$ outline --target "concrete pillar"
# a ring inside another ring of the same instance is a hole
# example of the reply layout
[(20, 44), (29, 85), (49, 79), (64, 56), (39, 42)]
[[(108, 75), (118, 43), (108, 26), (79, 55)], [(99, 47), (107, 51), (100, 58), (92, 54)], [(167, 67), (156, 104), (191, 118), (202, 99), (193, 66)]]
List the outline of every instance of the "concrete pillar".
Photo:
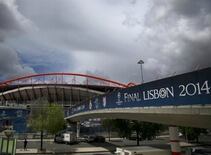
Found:
[(76, 135), (78, 139), (80, 136), (80, 122), (81, 121), (77, 122), (77, 132)]
[(170, 139), (171, 149), (172, 155), (181, 155), (181, 148), (179, 142), (179, 134), (178, 127), (172, 126), (170, 126), (169, 129)]

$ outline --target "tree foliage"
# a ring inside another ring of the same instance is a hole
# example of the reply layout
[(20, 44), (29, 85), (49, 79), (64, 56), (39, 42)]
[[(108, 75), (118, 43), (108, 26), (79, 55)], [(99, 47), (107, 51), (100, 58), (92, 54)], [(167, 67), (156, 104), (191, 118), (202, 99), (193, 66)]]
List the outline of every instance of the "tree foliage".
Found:
[(31, 111), (29, 123), (32, 128), (33, 129), (38, 131), (45, 130), (52, 134), (54, 134), (60, 130), (62, 130), (63, 129), (65, 125), (63, 107), (53, 103), (51, 104), (44, 100), (39, 100), (38, 103), (35, 104), (31, 106)]
[(44, 100), (39, 100), (37, 101), (35, 102), (37, 103), (32, 104), (30, 108), (31, 108), (29, 120), (29, 124), (32, 129), (36, 131), (40, 131), (46, 129), (47, 113), (46, 113), (48, 110), (48, 102)]
[(164, 126), (159, 124), (145, 122), (137, 121), (125, 120), (121, 119), (111, 120), (108, 119), (103, 121), (103, 125), (105, 128), (110, 130), (112, 128), (116, 129), (120, 137), (123, 137), (130, 138), (132, 133), (135, 132), (136, 134), (137, 145), (139, 145), (139, 140), (146, 140), (146, 139), (150, 140), (154, 138), (158, 133), (164, 129)]
[(190, 141), (191, 140), (195, 140), (197, 142), (200, 140), (198, 138), (201, 133), (205, 133), (206, 134), (207, 133), (206, 129), (197, 128), (189, 127), (180, 127), (180, 129), (181, 133), (185, 136), (186, 140)]
[(104, 119), (102, 122), (102, 126), (107, 130), (108, 134), (109, 141), (110, 141), (111, 135), (111, 131), (113, 128), (113, 120), (111, 119)]
[(41, 145), (40, 149), (43, 150), (43, 131), (46, 131), (52, 134), (54, 134), (60, 130), (62, 130), (63, 129), (65, 125), (64, 116), (63, 107), (58, 105), (59, 104), (52, 104), (48, 103), (48, 101), (41, 99), (31, 106), (31, 110), (30, 115), (29, 124), (32, 129), (36, 131), (40, 131)]
[(146, 122), (142, 122), (141, 128), (142, 126), (141, 132), (142, 130), (141, 134), (141, 138), (144, 140), (148, 140), (146, 139), (150, 140), (154, 138), (155, 138), (155, 136), (161, 132), (165, 127), (163, 125), (159, 124)]
[(64, 129), (65, 125), (64, 116), (63, 108), (60, 106), (56, 104), (52, 104), (48, 106), (47, 114), (46, 125), (46, 129), (49, 133), (54, 134), (63, 129)]
[(131, 134), (132, 130), (131, 129), (131, 125), (129, 120), (117, 119), (115, 120), (113, 120), (114, 127), (118, 132), (119, 136), (125, 138), (123, 137), (129, 138)]
[(135, 131), (136, 133), (137, 146), (138, 144), (139, 146), (139, 142), (140, 138), (142, 140), (150, 140), (154, 138), (155, 138), (156, 135), (161, 132), (164, 128), (164, 126), (159, 124), (152, 123), (146, 122), (136, 121), (132, 121), (131, 125), (132, 127), (132, 131)]

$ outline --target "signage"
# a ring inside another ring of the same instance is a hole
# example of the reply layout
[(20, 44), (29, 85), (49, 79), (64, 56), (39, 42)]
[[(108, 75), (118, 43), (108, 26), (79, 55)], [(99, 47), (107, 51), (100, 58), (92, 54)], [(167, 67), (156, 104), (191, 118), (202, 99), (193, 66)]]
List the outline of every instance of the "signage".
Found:
[(70, 109), (73, 114), (85, 111), (101, 109), (116, 108), (144, 107), (168, 106), (191, 105), (200, 105), (211, 104), (211, 68), (207, 68), (202, 70), (175, 76), (139, 85), (123, 89), (120, 89), (111, 93), (102, 95), (91, 99), (89, 102), (85, 102)]

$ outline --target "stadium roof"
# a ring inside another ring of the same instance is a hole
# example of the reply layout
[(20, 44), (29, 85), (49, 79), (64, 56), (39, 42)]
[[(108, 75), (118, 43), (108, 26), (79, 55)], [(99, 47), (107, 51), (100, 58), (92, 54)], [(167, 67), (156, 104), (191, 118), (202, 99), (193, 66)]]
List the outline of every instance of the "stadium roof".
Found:
[(100, 77), (92, 76), (94, 75), (89, 75), (73, 73), (49, 73), (45, 74), (39, 74), (29, 75), (8, 80), (4, 81), (5, 82), (0, 82), (0, 100), (2, 104), (7, 103), (29, 104), (41, 98), (47, 99), (49, 102), (53, 102), (60, 103), (67, 106), (77, 104), (85, 100), (87, 100), (95, 96), (110, 92), (116, 89), (124, 88), (128, 86), (128, 85), (118, 82)]

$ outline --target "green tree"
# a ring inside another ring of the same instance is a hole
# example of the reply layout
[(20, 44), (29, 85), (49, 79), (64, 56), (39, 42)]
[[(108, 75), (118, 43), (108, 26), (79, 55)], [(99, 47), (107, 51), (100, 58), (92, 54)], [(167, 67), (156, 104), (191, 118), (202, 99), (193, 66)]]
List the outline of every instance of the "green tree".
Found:
[(146, 139), (150, 140), (154, 138), (155, 138), (155, 136), (165, 129), (165, 126), (164, 126), (160, 124), (145, 122), (143, 122), (142, 137), (142, 139), (146, 140)]
[(40, 131), (40, 145), (40, 150), (43, 150), (43, 131), (48, 131), (48, 132), (53, 134), (60, 130), (64, 128), (65, 124), (64, 117), (63, 109), (61, 106), (54, 104), (49, 104), (48, 101), (41, 99), (31, 106), (31, 110), (29, 122), (30, 127), (36, 131)]
[(114, 128), (117, 129), (119, 136), (125, 138), (123, 137), (129, 138), (131, 134), (131, 130), (132, 132), (131, 128), (131, 124), (129, 120), (117, 119), (115, 120), (113, 120)]
[(137, 147), (138, 145), (139, 147), (140, 134), (142, 130), (142, 122), (138, 121), (134, 121), (130, 122), (132, 123), (132, 130), (135, 130), (136, 134)]
[(120, 137), (124, 137), (128, 138), (130, 137), (132, 132), (134, 131), (136, 134), (137, 146), (139, 146), (139, 142), (141, 138), (143, 140), (150, 139), (150, 140), (152, 139), (161, 131), (164, 129), (164, 126), (159, 124), (145, 122), (137, 121), (124, 120), (120, 119), (115, 119), (117, 120), (113, 120), (112, 124), (114, 124), (115, 130), (116, 128)]
[(182, 133), (185, 137), (185, 138), (187, 141), (194, 140), (198, 143), (199, 142), (199, 138), (198, 138), (201, 133), (205, 133), (206, 134), (207, 133), (206, 129), (197, 128), (189, 127), (180, 127), (181, 134)]
[(110, 141), (111, 135), (111, 131), (113, 127), (113, 124), (114, 120), (110, 119), (104, 119), (102, 122), (102, 126), (107, 130), (108, 134), (109, 141)]
[(132, 130), (136, 132), (137, 147), (138, 145), (139, 147), (139, 143), (140, 139), (144, 140), (148, 139), (150, 140), (154, 138), (158, 133), (164, 129), (164, 126), (159, 124), (144, 122), (137, 121), (133, 121), (131, 122), (132, 128)]
[(55, 134), (59, 131), (65, 128), (65, 124), (66, 126), (64, 119), (64, 112), (62, 106), (60, 106), (57, 104), (50, 104), (48, 107), (47, 114), (46, 125), (46, 129), (49, 133), (54, 134)]
[(46, 128), (47, 114), (48, 113), (46, 113), (48, 109), (47, 110), (48, 102), (45, 100), (41, 99), (37, 101), (35, 101), (37, 102), (32, 105), (31, 104), (31, 109), (29, 121), (29, 124), (32, 129), (36, 131), (40, 131), (40, 150), (43, 150), (43, 132)]

